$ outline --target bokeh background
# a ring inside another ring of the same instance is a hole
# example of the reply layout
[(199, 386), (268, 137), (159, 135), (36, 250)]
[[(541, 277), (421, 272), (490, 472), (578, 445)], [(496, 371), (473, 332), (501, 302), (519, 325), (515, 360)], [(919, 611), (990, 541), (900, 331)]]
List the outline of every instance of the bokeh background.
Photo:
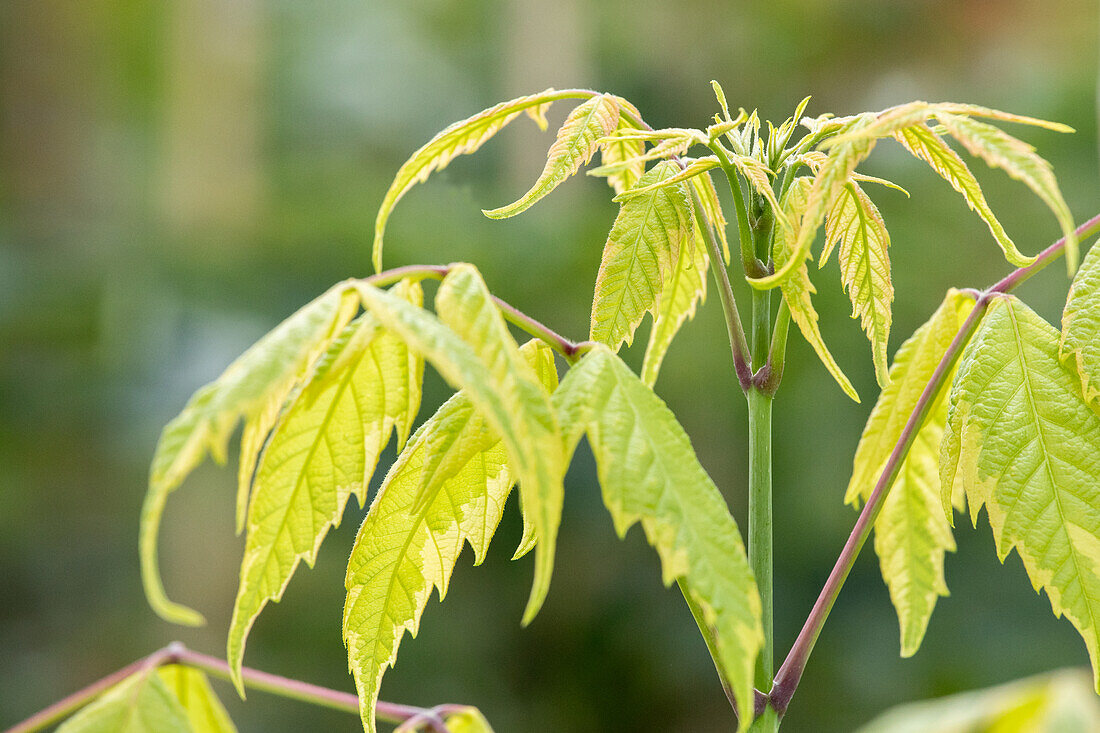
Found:
[[(169, 501), (161, 553), (170, 596), (202, 609), (211, 623), (201, 630), (174, 628), (153, 616), (141, 594), (136, 552), (138, 514), (157, 432), (191, 394), (282, 318), (342, 277), (368, 274), (373, 214), (397, 166), (438, 129), (503, 99), (551, 87), (589, 86), (631, 98), (653, 125), (704, 126), (715, 108), (708, 80), (720, 79), (731, 102), (781, 121), (805, 94), (815, 95), (807, 113), (850, 113), (917, 99), (967, 101), (1067, 122), (1077, 135), (1018, 130), (1052, 161), (1077, 219), (1096, 214), (1100, 183), (1096, 142), (1097, 7), (1090, 0), (657, 2), (282, 0), (15, 0), (0, 4), (0, 725), (9, 724), (175, 638), (210, 654), (222, 653), (243, 542), (233, 534), (234, 471), (205, 465)], [(733, 719), (680, 594), (661, 586), (657, 560), (636, 528), (620, 543), (600, 502), (590, 455), (583, 449), (571, 470), (554, 584), (545, 609), (529, 629), (519, 627), (532, 561), (508, 562), (520, 532), (514, 505), (483, 568), (461, 559), (445, 606), (430, 602), (419, 638), (405, 640), (399, 665), (385, 677), (383, 698), (410, 703), (466, 702), (480, 706), (499, 731), (729, 731)], [(783, 730), (848, 731), (891, 705), (1088, 662), (1083, 642), (1032, 589), (1015, 554), (1001, 568), (984, 517), (976, 530), (959, 521), (959, 552), (946, 562), (952, 596), (940, 602), (918, 657), (900, 660), (895, 617), (871, 551), (860, 558), (825, 628)], [(387, 265), (475, 261), (496, 293), (574, 338), (585, 336), (593, 280), (615, 207), (603, 182), (580, 175), (516, 220), (492, 223), (478, 211), (513, 200), (534, 178), (553, 136), (520, 119), (472, 158), (463, 158), (404, 198), (387, 231)], [(849, 402), (796, 336), (776, 410), (776, 632), (781, 653), (794, 638), (856, 516), (841, 500), (860, 431), (876, 395), (868, 348), (830, 266), (818, 278), (823, 332), (865, 401)], [(948, 286), (985, 286), (1008, 271), (984, 226), (947, 185), (890, 143), (882, 143), (865, 168), (907, 186), (913, 199), (883, 188), (871, 190), (892, 231), (897, 298), (892, 349), (933, 311)], [(717, 298), (713, 296), (672, 348), (657, 389), (679, 416), (742, 527), (746, 524), (745, 406), (733, 378)], [(343, 564), (361, 514), (352, 503), (343, 526), (326, 541), (315, 571), (299, 570), (282, 603), (268, 608), (251, 635), (246, 664), (351, 690), (340, 634)], [(254, 693), (242, 704), (226, 684), (215, 684), (243, 731), (358, 730), (356, 718)], [(1035, 252), (1058, 236), (1053, 219), (1021, 185), (974, 164), (993, 205), (1024, 251)], [(1063, 268), (1053, 267), (1021, 292), (1045, 317), (1057, 321), (1067, 284)], [(430, 375), (422, 416), (447, 396), (440, 379)]]

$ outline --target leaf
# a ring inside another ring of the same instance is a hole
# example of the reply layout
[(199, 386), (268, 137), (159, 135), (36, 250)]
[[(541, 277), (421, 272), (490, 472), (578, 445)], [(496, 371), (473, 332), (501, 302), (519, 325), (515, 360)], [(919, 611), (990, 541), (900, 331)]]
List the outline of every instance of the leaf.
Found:
[(771, 177), (775, 175), (768, 169), (766, 165), (751, 156), (734, 155), (729, 157), (732, 163), (745, 177), (756, 191), (766, 199), (771, 207), (777, 223), (784, 229), (789, 229), (791, 225), (777, 199), (771, 186)]
[[(1053, 212), (1066, 238), (1065, 252), (1068, 270), (1071, 274), (1075, 271), (1078, 263), (1077, 238), (1074, 232), (1073, 218), (1059, 188), (1049, 163), (1035, 153), (1032, 146), (991, 125), (962, 116), (958, 116), (944, 112), (937, 112), (936, 116), (941, 125), (973, 155), (980, 158), (993, 168), (1003, 168), (1009, 176), (1026, 184)], [(1023, 264), (1032, 262), (1035, 258), (1024, 258)]]
[(1100, 705), (1085, 675), (1080, 670), (1061, 670), (997, 686), (899, 706), (879, 716), (866, 726), (860, 728), (858, 733), (925, 733), (929, 731), (963, 733), (1086, 733), (1100, 729)]
[(192, 733), (236, 733), (236, 729), (224, 707), (212, 689), (205, 675), (199, 670), (181, 665), (168, 665), (158, 668), (157, 673), (167, 687), (186, 712)]
[[(902, 657), (912, 656), (919, 648), (938, 597), (948, 595), (944, 574), (944, 553), (956, 550), (951, 528), (940, 506), (939, 449), (946, 418), (946, 394), (942, 392), (918, 431), (875, 523), (875, 550), (899, 620)], [(890, 370), (890, 382), (884, 387), (868, 420), (854, 458), (853, 472), (844, 501), (855, 505), (868, 500), (926, 385), (975, 302), (972, 298), (952, 289), (932, 317), (901, 345)]]
[[(748, 278), (749, 285), (758, 289), (769, 289), (780, 285), (791, 276), (796, 268), (802, 267), (817, 233), (836, 200), (842, 193), (857, 165), (869, 155), (876, 141), (856, 136), (846, 143), (832, 146), (826, 160), (818, 167), (812, 180), (812, 185), (804, 195), (805, 201), (801, 208), (800, 224), (795, 226), (797, 233), (787, 250), (791, 255), (782, 266), (777, 262), (774, 274), (760, 278)], [(853, 119), (840, 129), (855, 134), (873, 121), (874, 117), (868, 113)], [(788, 217), (791, 221), (794, 227), (794, 217)]]
[[(415, 152), (400, 168), (383, 199), (376, 217), (372, 259), (375, 270), (380, 273), (383, 269), (382, 260), (384, 231), (389, 217), (396, 204), (412, 186), (425, 181), (435, 171), (443, 169), (452, 160), (459, 155), (472, 153), (522, 112), (526, 111), (538, 122), (552, 101), (570, 96), (548, 89), (538, 94), (520, 97), (498, 104), (471, 117), (448, 126)], [(539, 125), (545, 130), (545, 122)]]
[(493, 733), (491, 726), (483, 715), (476, 707), (466, 707), (459, 711), (447, 714), (444, 721), (450, 733)]
[(985, 221), (995, 239), (1004, 252), (1007, 260), (1019, 266), (1031, 260), (1020, 252), (990, 208), (976, 179), (960, 156), (941, 138), (924, 123), (920, 122), (894, 132), (893, 136), (910, 153), (928, 164), (958, 192), (962, 195), (969, 207)]
[[(717, 236), (721, 245), (726, 266), (730, 264), (730, 250), (726, 232), (727, 221), (722, 210), (713, 181), (709, 173), (689, 179), (701, 204), (705, 222), (709, 222)], [(709, 225), (701, 221), (700, 226)]]
[[(599, 148), (601, 156), (601, 167), (588, 171), (588, 175), (606, 177), (608, 183), (617, 194), (634, 187), (645, 172), (645, 161), (641, 159), (645, 152), (645, 142), (640, 139), (617, 134), (631, 131), (636, 129), (626, 114), (620, 114), (617, 128), (613, 133), (599, 141)], [(621, 112), (630, 111), (639, 116), (636, 109), (626, 99), (616, 98)]]
[(737, 527), (720, 493), (696, 458), (689, 439), (666, 405), (607, 348), (599, 345), (570, 370), (554, 397), (561, 423), (567, 427), (572, 445), (585, 431), (594, 452), (605, 505), (611, 514), (620, 538), (638, 521), (661, 558), (664, 584), (680, 580), (684, 591), (702, 611), (706, 626), (713, 630), (718, 657), (715, 663), (736, 697), (742, 731), (751, 723), (754, 665), (763, 642), (760, 601)]
[[(357, 535), (350, 557), (345, 584), (348, 591), (344, 610), (343, 633), (361, 704), (361, 716), (368, 731), (375, 731), (374, 710), (384, 672), (395, 662), (399, 645), (406, 629), (415, 636), (432, 588), (438, 588), (440, 601), (445, 597), (453, 568), (466, 541), (473, 548), (475, 565), (482, 563), (514, 482), (513, 472), (509, 469), (507, 448), (466, 392), (458, 392), (424, 423), (389, 471)], [(525, 361), (540, 375), (544, 388), (551, 391), (557, 383), (552, 354), (546, 346), (532, 340), (521, 349)], [(425, 468), (441, 433), (451, 436), (447, 469), (434, 471), (426, 491), (422, 485)]]
[[(279, 602), (301, 560), (311, 567), (330, 527), (338, 526), (350, 496), (354, 494), (360, 506), (366, 505), (366, 490), (380, 454), (396, 429), (401, 448), (419, 409), (423, 364), (399, 338), (385, 331), (374, 316), (366, 313), (347, 326), (325, 355), (314, 375), (288, 409), (265, 448), (258, 468), (248, 514), (246, 543), (227, 644), (227, 656), (232, 678), (243, 698), (244, 692), (240, 671), (248, 632), (268, 601)], [(422, 303), (422, 291), (417, 283), (402, 281), (392, 289), (392, 295), (416, 306)]]
[(703, 224), (697, 218), (694, 226), (695, 248), (681, 246), (676, 265), (660, 297), (657, 310), (644, 357), (641, 376), (647, 386), (653, 387), (665, 355), (674, 337), (685, 321), (694, 318), (697, 305), (705, 300), (708, 263), (707, 249), (700, 228)]
[(193, 733), (186, 711), (161, 678), (151, 668), (131, 675), (96, 699), (59, 727), (56, 733)]
[(550, 192), (566, 179), (577, 172), (581, 165), (588, 162), (598, 147), (598, 142), (617, 128), (619, 123), (619, 106), (615, 97), (608, 95), (599, 95), (579, 105), (569, 115), (558, 132), (556, 140), (549, 150), (544, 170), (530, 190), (514, 203), (497, 209), (482, 211), (487, 216), (494, 219), (507, 218), (521, 213)]
[(557, 530), (560, 521), (565, 467), (560, 432), (546, 393), (520, 354), (475, 267), (459, 264), (444, 279), (435, 300), (442, 321), (422, 310), (364, 283), (358, 284), (364, 304), (386, 327), (432, 364), (453, 387), (466, 390), (471, 400), (506, 445), (510, 466), (519, 480), (522, 503), (534, 520), (537, 537), (535, 579), (523, 622), (529, 624), (545, 599), (552, 570)]
[[(793, 181), (785, 197), (783, 207), (792, 224), (792, 230), (776, 229), (773, 236), (773, 256), (777, 273), (781, 270), (792, 272), (791, 276), (782, 281), (781, 292), (795, 322), (806, 339), (827, 369), (848, 396), (858, 403), (859, 399), (857, 393), (832, 356), (822, 338), (817, 324), (818, 316), (812, 304), (811, 295), (817, 291), (810, 280), (805, 261), (809, 252), (798, 248), (798, 233), (804, 224), (804, 218), (814, 186), (810, 178), (800, 177)], [(798, 257), (798, 267), (789, 266)]]
[[(692, 216), (686, 187), (680, 183), (623, 202), (605, 245), (596, 284), (591, 319), (591, 339), (607, 344), (616, 351), (623, 342), (632, 343), (634, 332), (647, 311), (657, 315), (657, 305), (666, 280), (670, 276), (682, 245), (691, 232)], [(639, 182), (639, 186), (647, 186), (674, 175), (679, 169), (675, 162), (665, 161), (654, 166)]]
[(699, 175), (719, 166), (718, 159), (714, 156), (707, 157), (691, 161), (689, 164), (674, 174), (650, 184), (637, 186), (614, 197), (614, 202), (621, 202), (650, 193), (661, 188), (679, 183)]
[(1045, 589), (1056, 617), (1064, 614), (1084, 637), (1095, 672), (1098, 667), (1098, 621), (1100, 614), (1100, 416), (1079, 397), (1079, 377), (1058, 360), (1057, 331), (1015, 298), (1002, 296), (993, 301), (978, 330), (962, 356), (951, 392), (941, 459), (941, 500), (949, 515), (951, 492), (958, 484), (965, 490), (973, 521), (984, 503), (1001, 561), (1015, 547), (1036, 590)]
[(181, 413), (164, 427), (153, 457), (148, 491), (143, 504), (139, 535), (142, 578), (147, 598), (154, 611), (169, 622), (198, 626), (204, 622), (200, 613), (167, 599), (158, 570), (157, 539), (167, 497), (202, 460), (209, 451), (217, 462), (224, 462), (230, 436), (240, 418), (245, 418), (247, 439), (242, 441), (242, 461), (248, 460), (273, 416), (271, 404), (282, 401), (305, 375), (315, 359), (351, 318), (357, 306), (354, 299), (347, 297), (348, 286), (342, 282), (301, 309), (260, 340), (230, 365), (218, 379), (197, 390)]
[(891, 308), (894, 292), (891, 277), (888, 249), (890, 242), (889, 234), (878, 209), (858, 184), (849, 181), (828, 214), (824, 247), (819, 261), (823, 266), (836, 243), (840, 243), (839, 258), (843, 288), (847, 291), (853, 307), (852, 318), (859, 317), (863, 328), (871, 344), (876, 377), (880, 386), (888, 384), (887, 350), (892, 317)]
[(1062, 318), (1062, 332), (1059, 351), (1062, 360), (1073, 365), (1080, 379), (1080, 389), (1087, 402), (1093, 402), (1100, 398), (1100, 248), (1094, 245), (1087, 254), (1072, 284)]

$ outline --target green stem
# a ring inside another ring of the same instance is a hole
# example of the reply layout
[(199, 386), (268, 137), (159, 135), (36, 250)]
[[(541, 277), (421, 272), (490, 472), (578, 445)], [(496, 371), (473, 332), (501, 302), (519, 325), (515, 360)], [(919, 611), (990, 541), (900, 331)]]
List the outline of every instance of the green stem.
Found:
[(765, 266), (758, 258), (754, 248), (754, 241), (744, 194), (735, 167), (730, 160), (724, 147), (714, 140), (709, 147), (716, 155), (726, 176), (734, 200), (742, 262), (745, 273), (748, 277), (758, 278), (767, 274)]
[(755, 388), (748, 392), (749, 446), (749, 495), (748, 554), (760, 596), (764, 639), (764, 645), (758, 658), (754, 685), (763, 690), (770, 689), (773, 670), (773, 593), (772, 570), (772, 539), (773, 535), (771, 429), (773, 397)]

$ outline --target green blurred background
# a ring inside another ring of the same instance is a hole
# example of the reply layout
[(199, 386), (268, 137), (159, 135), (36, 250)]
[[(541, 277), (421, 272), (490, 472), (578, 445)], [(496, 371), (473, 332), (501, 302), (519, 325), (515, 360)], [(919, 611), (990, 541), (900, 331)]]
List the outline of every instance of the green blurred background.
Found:
[[(174, 628), (153, 616), (141, 594), (136, 551), (138, 513), (157, 432), (191, 394), (282, 318), (342, 277), (367, 274), (375, 208), (401, 161), (441, 127), (503, 99), (551, 87), (589, 86), (631, 98), (652, 125), (704, 126), (715, 107), (708, 80), (720, 79), (731, 102), (781, 121), (805, 94), (815, 95), (807, 113), (851, 113), (918, 99), (972, 102), (1067, 122), (1077, 135), (1017, 130), (1052, 161), (1077, 220), (1096, 214), (1099, 192), (1095, 104), (1097, 7), (1092, 1), (634, 2), (287, 0), (11, 0), (0, 5), (0, 720), (6, 725), (175, 638), (210, 654), (222, 653), (243, 542), (233, 534), (234, 471), (204, 465), (169, 502), (161, 554), (169, 595), (207, 613), (204, 629)], [(384, 680), (383, 698), (412, 704), (476, 703), (500, 731), (728, 731), (733, 721), (702, 643), (677, 591), (662, 588), (657, 559), (636, 528), (620, 543), (601, 504), (590, 455), (583, 448), (571, 470), (554, 584), (545, 609), (528, 630), (519, 627), (532, 561), (507, 561), (520, 533), (513, 506), (482, 569), (462, 557), (445, 607), (430, 602), (419, 638), (405, 640), (399, 665)], [(1015, 554), (1000, 567), (984, 517), (976, 530), (959, 521), (959, 553), (947, 559), (950, 598), (941, 600), (919, 655), (899, 659), (896, 620), (872, 552), (860, 558), (820, 639), (783, 730), (846, 732), (891, 705), (1088, 662), (1083, 641), (1032, 589)], [(602, 244), (617, 209), (604, 182), (579, 176), (520, 218), (492, 223), (478, 211), (513, 200), (533, 180), (552, 137), (520, 119), (474, 157), (461, 159), (404, 199), (388, 229), (387, 265), (475, 261), (496, 293), (572, 337), (583, 338)], [(794, 342), (776, 410), (776, 632), (781, 653), (791, 644), (856, 516), (841, 500), (861, 428), (877, 393), (868, 350), (831, 266), (818, 278), (823, 332), (865, 401), (847, 401), (801, 340)], [(985, 286), (1008, 271), (984, 226), (949, 187), (890, 143), (882, 143), (864, 170), (899, 181), (914, 197), (872, 189), (892, 232), (897, 297), (891, 350), (933, 311), (948, 286)], [(657, 388), (686, 426), (704, 463), (745, 527), (745, 406), (733, 379), (717, 299), (714, 295), (673, 346)], [(354, 504), (322, 550), (316, 571), (299, 571), (281, 604), (268, 608), (251, 635), (246, 664), (351, 690), (340, 634), (343, 566), (360, 514)], [(358, 730), (356, 718), (253, 693), (245, 705), (220, 682), (217, 688), (243, 731)], [(1021, 185), (974, 165), (995, 209), (1024, 252), (1035, 252), (1058, 236), (1053, 219)], [(1046, 317), (1056, 321), (1068, 283), (1055, 266), (1021, 292)], [(448, 395), (439, 378), (429, 376), (423, 416)]]

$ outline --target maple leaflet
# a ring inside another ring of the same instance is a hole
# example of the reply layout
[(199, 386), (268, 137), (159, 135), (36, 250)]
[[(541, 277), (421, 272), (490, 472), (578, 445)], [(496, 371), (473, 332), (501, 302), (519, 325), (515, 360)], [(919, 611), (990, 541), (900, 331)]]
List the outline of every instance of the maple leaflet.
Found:
[[(732, 115), (721, 87), (714, 83), (720, 111), (707, 129), (650, 129), (634, 106), (618, 96), (582, 90), (550, 90), (499, 104), (441, 131), (402, 165), (377, 214), (373, 251), (376, 275), (339, 283), (276, 327), (194, 397), (160, 436), (141, 519), (141, 562), (147, 597), (156, 612), (173, 623), (201, 624), (201, 614), (168, 600), (157, 570), (157, 537), (166, 499), (207, 454), (222, 463), (237, 422), (243, 423), (236, 524), (246, 542), (224, 664), (179, 648), (152, 656), (65, 724), (66, 733), (80, 733), (134, 708), (174, 730), (233, 730), (201, 671), (230, 677), (241, 693), (262, 674), (242, 667), (247, 633), (268, 601), (279, 601), (301, 560), (312, 566), (328, 528), (338, 525), (350, 496), (368, 506), (367, 487), (392, 433), (399, 452), (367, 510), (347, 563), (343, 635), (358, 696), (297, 696), (359, 712), (365, 730), (374, 733), (377, 714), (410, 730), (489, 731), (477, 709), (457, 705), (421, 710), (379, 702), (379, 688), (406, 631), (415, 634), (432, 589), (442, 598), (466, 542), (482, 562), (511, 490), (517, 485), (525, 532), (514, 557), (535, 552), (534, 582), (522, 622), (531, 623), (550, 590), (568, 464), (582, 436), (592, 447), (605, 504), (621, 537), (637, 522), (660, 557), (663, 582), (678, 586), (702, 633), (741, 730), (778, 730), (822, 626), (859, 550), (874, 527), (875, 550), (898, 617), (903, 657), (917, 652), (938, 598), (948, 592), (942, 571), (956, 511), (986, 509), (1001, 559), (1016, 549), (1033, 583), (1083, 636), (1095, 670), (1100, 667), (1100, 252), (1094, 247), (1077, 268), (1079, 240), (1100, 232), (1100, 216), (1076, 229), (1050, 166), (1033, 148), (991, 123), (1016, 123), (1069, 132), (1063, 125), (971, 105), (916, 102), (849, 117), (802, 118), (808, 97), (782, 125), (762, 124), (756, 112)], [(565, 121), (532, 188), (512, 204), (483, 212), (493, 219), (520, 214), (600, 154), (589, 174), (605, 178), (620, 205), (596, 276), (588, 341), (573, 342), (493, 296), (471, 263), (383, 269), (383, 236), (393, 208), (408, 190), (525, 113), (544, 129), (550, 104), (579, 99)], [(836, 252), (843, 288), (868, 339), (880, 392), (857, 449), (845, 502), (864, 505), (855, 528), (791, 652), (775, 671), (771, 579), (771, 414), (792, 321), (847, 396), (860, 398), (823, 340), (813, 302), (813, 246), (824, 229), (819, 268)], [(934, 170), (986, 224), (1014, 272), (986, 291), (951, 290), (938, 310), (887, 360), (893, 290), (887, 227), (865, 186), (894, 184), (856, 171), (880, 140), (889, 138)], [(737, 379), (748, 399), (750, 508), (746, 541), (676, 418), (653, 389), (673, 338), (706, 297), (708, 269), (720, 295)], [(1036, 256), (1021, 252), (992, 212), (977, 181), (948, 137), (971, 155), (1027, 185), (1051, 211), (1065, 236)], [(1063, 253), (1074, 278), (1060, 333), (1008, 292)], [(457, 392), (416, 428), (425, 362)], [(652, 321), (640, 376), (617, 356), (649, 313)], [(747, 329), (730, 286), (731, 258), (753, 289)], [(723, 172), (735, 210), (734, 258), (712, 170)], [(422, 284), (439, 280), (432, 308), (425, 308)], [(521, 347), (512, 326), (532, 337)], [(555, 352), (569, 368), (560, 376)]]

